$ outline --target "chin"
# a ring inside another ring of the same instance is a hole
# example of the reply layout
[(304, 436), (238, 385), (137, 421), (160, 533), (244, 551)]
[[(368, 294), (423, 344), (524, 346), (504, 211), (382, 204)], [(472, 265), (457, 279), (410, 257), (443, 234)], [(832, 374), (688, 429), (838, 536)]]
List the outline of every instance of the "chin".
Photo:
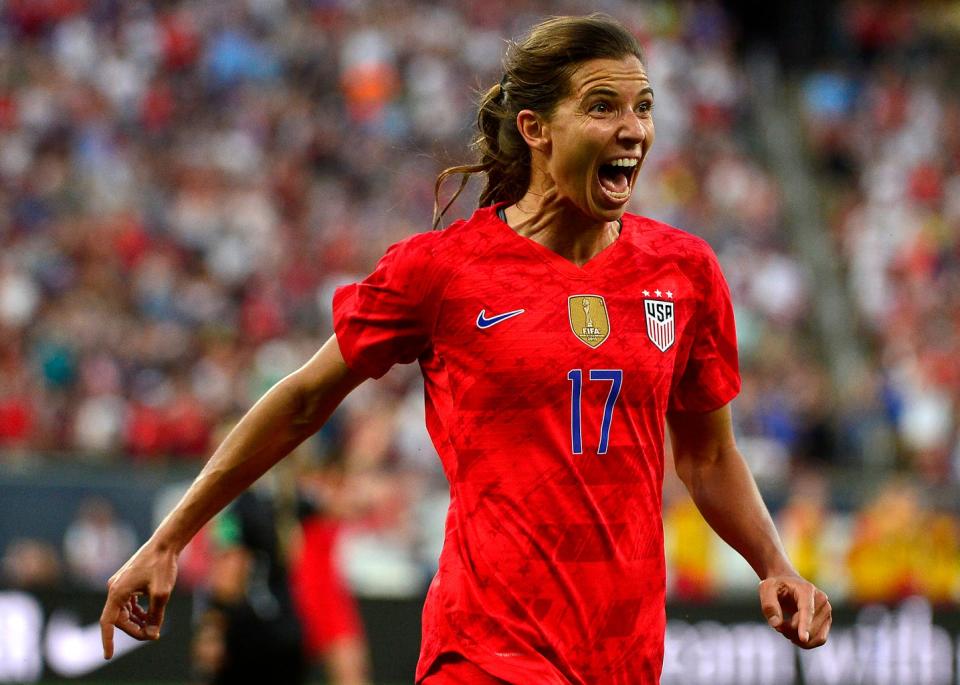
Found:
[(627, 209), (630, 198), (618, 203), (611, 203), (608, 198), (599, 198), (592, 196), (576, 198), (568, 196), (566, 203), (590, 221), (597, 222), (615, 222), (622, 218)]
[(594, 204), (588, 214), (598, 220), (609, 222), (616, 221), (622, 218), (623, 214), (627, 211), (628, 200), (615, 206), (603, 206), (598, 204)]

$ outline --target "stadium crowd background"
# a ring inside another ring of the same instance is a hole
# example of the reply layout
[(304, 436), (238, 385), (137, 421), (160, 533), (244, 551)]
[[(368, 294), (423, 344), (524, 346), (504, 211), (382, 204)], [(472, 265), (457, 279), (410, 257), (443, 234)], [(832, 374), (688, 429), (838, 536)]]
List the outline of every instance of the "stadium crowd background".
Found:
[[(960, 463), (960, 99), (949, 39), (960, 31), (956, 4), (838, 3), (827, 59), (789, 73), (801, 104), (791, 113), (802, 132), (810, 173), (823, 198), (822, 225), (842, 263), (843, 288), (867, 362), (846, 387), (837, 387), (813, 313), (824, 286), (793, 247), (782, 179), (772, 172), (758, 130), (749, 64), (736, 49), (737, 28), (718, 4), (489, 0), (485, 3), (323, 0), (116, 2), (103, 0), (8, 0), (0, 24), (0, 462), (20, 469), (36, 461), (76, 460), (111, 465), (201, 461), (230, 424), (268, 387), (308, 358), (331, 332), (330, 301), (335, 286), (365, 276), (389, 244), (431, 226), (434, 178), (441, 167), (465, 159), (477, 89), (498, 81), (504, 41), (544, 15), (604, 10), (626, 22), (642, 37), (656, 94), (657, 139), (631, 209), (700, 234), (717, 250), (735, 297), (744, 387), (734, 406), (737, 431), (799, 568), (838, 600), (893, 600), (918, 592), (943, 605), (960, 601), (960, 497)], [(356, 516), (347, 522), (341, 557), (355, 589), (372, 594), (416, 594), (433, 568), (442, 534), (445, 482), (425, 431), (418, 370), (404, 366), (356, 391), (308, 450), (315, 459), (337, 454), (350, 465)], [(751, 572), (711, 534), (669, 473), (665, 501), (671, 597), (694, 601), (755, 588)], [(96, 502), (84, 509), (63, 549), (74, 576), (100, 584), (137, 543), (116, 511)], [(4, 552), (5, 583), (15, 583), (30, 562), (57, 566), (59, 553), (19, 541)], [(93, 560), (83, 558), (84, 534), (102, 540)], [(470, 212), (469, 199), (454, 206), (455, 215)]]

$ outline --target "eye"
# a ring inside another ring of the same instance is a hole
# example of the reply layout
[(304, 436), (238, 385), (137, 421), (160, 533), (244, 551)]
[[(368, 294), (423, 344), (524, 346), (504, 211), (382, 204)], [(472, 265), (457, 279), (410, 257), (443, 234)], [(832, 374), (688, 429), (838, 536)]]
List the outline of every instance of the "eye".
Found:
[(605, 113), (612, 111), (612, 109), (608, 103), (603, 101), (599, 101), (590, 106), (589, 110), (590, 112)]
[(652, 112), (654, 106), (653, 101), (645, 100), (638, 105), (636, 109), (638, 114), (648, 114)]

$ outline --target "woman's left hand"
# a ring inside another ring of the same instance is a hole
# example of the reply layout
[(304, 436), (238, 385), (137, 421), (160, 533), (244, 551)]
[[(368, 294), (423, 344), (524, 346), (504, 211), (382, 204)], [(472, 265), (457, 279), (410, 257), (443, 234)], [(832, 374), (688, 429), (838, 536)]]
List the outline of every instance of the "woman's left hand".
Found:
[(759, 589), (762, 610), (770, 626), (802, 648), (811, 649), (822, 645), (826, 642), (832, 622), (832, 609), (827, 595), (802, 577), (793, 575), (771, 576), (761, 581)]

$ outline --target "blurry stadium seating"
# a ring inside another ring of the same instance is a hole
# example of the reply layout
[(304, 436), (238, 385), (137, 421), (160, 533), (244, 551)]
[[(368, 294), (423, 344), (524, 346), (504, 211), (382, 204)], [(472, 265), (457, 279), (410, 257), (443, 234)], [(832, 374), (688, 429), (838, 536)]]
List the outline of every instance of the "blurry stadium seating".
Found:
[[(440, 167), (466, 158), (476, 90), (499, 80), (503, 39), (545, 14), (602, 8), (627, 22), (643, 38), (656, 94), (657, 141), (631, 208), (705, 237), (721, 257), (736, 303), (744, 386), (734, 408), (739, 436), (797, 560), (837, 598), (895, 600), (916, 592), (948, 605), (960, 600), (960, 527), (955, 494), (960, 475), (960, 103), (948, 80), (956, 65), (944, 47), (951, 22), (904, 9), (869, 10), (869, 3), (840, 4), (836, 55), (829, 64), (794, 75), (812, 176), (826, 198), (825, 225), (846, 270), (846, 290), (870, 365), (854, 388), (835, 388), (820, 333), (811, 322), (819, 291), (807, 264), (792, 250), (781, 179), (771, 172), (757, 134), (749, 74), (734, 48), (735, 28), (716, 4), (491, 0), (482, 4), (348, 1), (126, 2), (6, 2), (0, 52), (0, 466), (21, 471), (37, 463), (90, 463), (101, 468), (198, 463), (210, 453), (215, 436), (276, 381), (305, 361), (331, 332), (330, 301), (334, 286), (364, 276), (389, 244), (431, 225), (433, 180)], [(367, 595), (419, 593), (436, 557), (443, 524), (444, 481), (424, 428), (417, 369), (401, 368), (357, 391), (323, 431), (316, 450), (340, 449), (379, 470), (379, 508), (354, 526), (346, 554), (350, 578)], [(671, 592), (684, 599), (706, 600), (729, 592), (754, 592), (750, 571), (702, 527), (669, 474), (664, 501), (668, 534), (703, 540), (703, 554), (671, 554)], [(452, 210), (466, 215), (477, 189)], [(0, 522), (0, 542), (14, 542)]]

